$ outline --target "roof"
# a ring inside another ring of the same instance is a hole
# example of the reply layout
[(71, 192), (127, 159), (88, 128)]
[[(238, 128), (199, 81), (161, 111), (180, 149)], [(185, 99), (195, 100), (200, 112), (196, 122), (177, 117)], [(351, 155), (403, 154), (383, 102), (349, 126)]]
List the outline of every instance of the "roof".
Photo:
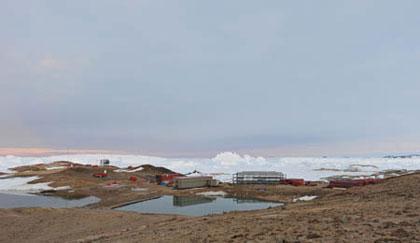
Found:
[(214, 178), (210, 176), (190, 176), (188, 177), (178, 177), (174, 179), (177, 180), (191, 180), (198, 179), (205, 180), (203, 179), (207, 180), (210, 180)]
[(285, 175), (281, 172), (271, 171), (242, 171), (237, 173), (237, 176), (283, 176)]

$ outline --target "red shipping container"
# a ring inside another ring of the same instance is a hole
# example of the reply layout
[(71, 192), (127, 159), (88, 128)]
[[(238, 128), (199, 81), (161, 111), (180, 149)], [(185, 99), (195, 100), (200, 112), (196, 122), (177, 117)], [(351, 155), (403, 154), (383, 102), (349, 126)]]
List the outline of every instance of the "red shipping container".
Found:
[(330, 182), (328, 186), (330, 188), (336, 187), (343, 188), (349, 188), (355, 186), (363, 186), (371, 184), (376, 184), (382, 181), (382, 179), (369, 178), (367, 179), (359, 179), (349, 180), (351, 179), (343, 180), (336, 180), (330, 181)]
[(97, 173), (92, 175), (95, 177), (100, 178), (108, 177), (107, 176), (107, 174), (105, 173)]
[(287, 179), (290, 185), (297, 186), (301, 186), (305, 185), (305, 183), (304, 179)]
[(162, 182), (168, 184), (173, 183), (174, 179), (183, 175), (176, 173), (172, 173), (170, 174), (165, 174), (157, 175), (156, 178), (157, 184), (161, 184)]
[(285, 179), (280, 182), (280, 184), (290, 185), (297, 186), (301, 186), (305, 185), (305, 183), (304, 179)]

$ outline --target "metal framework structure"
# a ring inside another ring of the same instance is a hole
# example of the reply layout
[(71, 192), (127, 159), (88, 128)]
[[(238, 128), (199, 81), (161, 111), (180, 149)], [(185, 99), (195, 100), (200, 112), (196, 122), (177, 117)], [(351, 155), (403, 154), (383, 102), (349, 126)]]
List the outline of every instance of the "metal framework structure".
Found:
[(281, 172), (271, 171), (244, 171), (242, 172), (237, 172), (237, 173), (233, 175), (233, 183), (236, 184), (276, 184), (285, 179), (286, 179), (286, 175), (285, 174)]

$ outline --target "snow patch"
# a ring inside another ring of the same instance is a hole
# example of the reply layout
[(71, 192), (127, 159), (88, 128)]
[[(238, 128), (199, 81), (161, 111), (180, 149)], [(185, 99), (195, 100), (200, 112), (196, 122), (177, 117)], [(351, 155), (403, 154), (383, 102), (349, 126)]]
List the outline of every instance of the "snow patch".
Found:
[(214, 197), (219, 196), (223, 197), (227, 195), (227, 193), (223, 191), (210, 191), (206, 192), (196, 193), (196, 195), (198, 195), (210, 197)]
[(69, 190), (73, 189), (69, 186), (63, 186), (59, 187), (56, 187), (52, 190), (58, 191), (62, 191)]
[(67, 168), (69, 167), (63, 166), (53, 166), (51, 167), (46, 167), (46, 170), (62, 170)]
[(186, 172), (185, 176), (190, 177), (205, 176), (207, 176), (207, 174), (205, 174), (199, 171), (194, 170), (193, 172), (187, 173)]
[(305, 196), (301, 197), (298, 198), (294, 199), (293, 198), (293, 202), (304, 201), (309, 201), (313, 200), (317, 198), (317, 196)]
[(141, 171), (145, 168), (142, 167), (139, 167), (137, 168), (129, 170), (131, 169), (117, 169), (113, 171), (115, 172), (122, 172), (131, 173)]
[(50, 182), (43, 183), (29, 184), (28, 183), (37, 179), (39, 179), (39, 177), (35, 176), (31, 177), (17, 177), (2, 179), (0, 179), (0, 191), (3, 192), (17, 192), (30, 193), (34, 193), (39, 192), (45, 190), (54, 190), (54, 188), (49, 186)]

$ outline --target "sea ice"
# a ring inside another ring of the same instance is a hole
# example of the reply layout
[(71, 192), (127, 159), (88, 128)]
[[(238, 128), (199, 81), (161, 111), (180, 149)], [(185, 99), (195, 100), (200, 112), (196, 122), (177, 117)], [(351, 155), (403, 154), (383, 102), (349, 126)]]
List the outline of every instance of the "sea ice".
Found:
[[(48, 163), (56, 161), (70, 161), (83, 164), (94, 164), (98, 165), (101, 159), (109, 159), (111, 164), (123, 168), (130, 166), (135, 167), (144, 164), (151, 164), (155, 166), (162, 166), (177, 172), (185, 174), (195, 170), (208, 175), (214, 175), (215, 178), (226, 182), (232, 181), (232, 175), (239, 171), (279, 171), (285, 173), (288, 178), (302, 178), (306, 180), (320, 180), (327, 177), (344, 175), (355, 176), (368, 176), (381, 171), (390, 170), (420, 170), (420, 157), (407, 158), (355, 157), (351, 158), (345, 157), (330, 157), (326, 158), (322, 157), (255, 157), (248, 155), (242, 155), (231, 152), (225, 152), (217, 155), (213, 158), (168, 158), (137, 155), (97, 154), (62, 155), (41, 157), (0, 156), (0, 172), (4, 172), (11, 173), (9, 169), (18, 166), (35, 164), (40, 163)], [(328, 170), (322, 170), (322, 168), (328, 168)]]

